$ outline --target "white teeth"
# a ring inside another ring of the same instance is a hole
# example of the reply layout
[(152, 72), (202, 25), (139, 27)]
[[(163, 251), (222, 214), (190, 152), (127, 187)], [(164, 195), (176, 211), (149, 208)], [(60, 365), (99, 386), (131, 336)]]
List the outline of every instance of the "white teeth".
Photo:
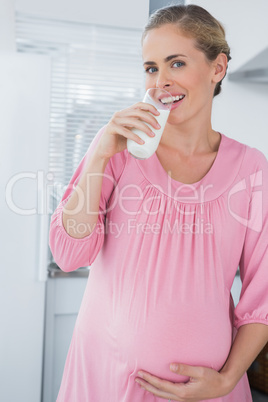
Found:
[(179, 96), (173, 97), (175, 96), (163, 98), (162, 97), (161, 101), (163, 104), (172, 103), (175, 101), (182, 100), (180, 99), (184, 98), (185, 95), (181, 95)]
[(168, 103), (172, 103), (173, 101), (173, 97), (165, 97), (167, 98), (163, 98), (162, 97), (161, 102), (165, 104)]

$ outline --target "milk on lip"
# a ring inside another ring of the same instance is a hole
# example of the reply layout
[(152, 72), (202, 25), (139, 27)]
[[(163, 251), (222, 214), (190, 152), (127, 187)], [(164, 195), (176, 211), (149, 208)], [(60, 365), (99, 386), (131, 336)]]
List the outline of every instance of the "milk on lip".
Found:
[(157, 116), (154, 115), (155, 119), (157, 120), (161, 127), (160, 129), (156, 129), (148, 123), (144, 123), (155, 133), (155, 137), (150, 137), (142, 131), (138, 129), (132, 129), (133, 132), (138, 135), (141, 139), (146, 142), (143, 144), (139, 144), (134, 141), (130, 139), (127, 139), (127, 148), (130, 154), (132, 154), (135, 158), (140, 159), (146, 159), (152, 156), (157, 149), (163, 133), (167, 120), (169, 116), (170, 110), (166, 110), (162, 109), (163, 110), (158, 110), (160, 114)]

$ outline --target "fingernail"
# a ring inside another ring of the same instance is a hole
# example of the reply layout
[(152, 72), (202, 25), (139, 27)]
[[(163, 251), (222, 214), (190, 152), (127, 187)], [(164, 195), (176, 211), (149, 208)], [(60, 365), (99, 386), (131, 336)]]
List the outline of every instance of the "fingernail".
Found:
[(143, 378), (143, 373), (142, 372), (138, 372), (139, 377)]
[(160, 124), (158, 123), (157, 122), (157, 127), (160, 128), (161, 128)]
[(154, 136), (155, 136), (155, 134), (152, 130), (151, 132), (151, 135)]
[(172, 364), (171, 363), (170, 368), (172, 371), (177, 371), (179, 367), (178, 364)]

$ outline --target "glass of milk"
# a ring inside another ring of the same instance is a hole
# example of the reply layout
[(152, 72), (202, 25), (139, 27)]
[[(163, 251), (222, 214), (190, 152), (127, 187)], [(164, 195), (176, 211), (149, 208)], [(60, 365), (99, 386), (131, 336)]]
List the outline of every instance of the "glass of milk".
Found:
[(157, 116), (153, 115), (160, 125), (161, 127), (160, 129), (156, 129), (149, 124), (145, 122), (155, 134), (155, 137), (150, 137), (145, 133), (138, 129), (133, 128), (132, 131), (140, 137), (146, 143), (142, 144), (139, 144), (131, 139), (127, 139), (127, 148), (129, 153), (133, 156), (138, 159), (146, 159), (150, 157), (154, 154), (157, 149), (163, 133), (170, 111), (172, 104), (170, 101), (171, 94), (165, 90), (157, 88), (151, 88), (147, 90), (147, 91), (142, 102), (151, 104), (156, 107), (160, 114)]

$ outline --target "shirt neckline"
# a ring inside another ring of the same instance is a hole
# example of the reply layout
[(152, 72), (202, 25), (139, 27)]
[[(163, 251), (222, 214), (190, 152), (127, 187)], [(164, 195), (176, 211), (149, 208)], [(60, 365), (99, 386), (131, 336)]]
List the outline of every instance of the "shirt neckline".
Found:
[[(238, 142), (228, 137), (220, 132), (221, 140), (216, 157), (210, 169), (204, 177), (198, 182), (191, 184), (185, 184), (171, 178), (165, 170), (156, 156), (152, 156), (147, 159), (140, 160), (130, 156), (130, 163), (137, 166), (146, 180), (154, 187), (156, 191), (164, 194), (168, 197), (182, 204), (203, 204), (216, 199), (227, 191), (237, 176), (245, 153), (246, 148), (244, 144)], [(134, 166), (131, 168), (134, 174)]]
[(221, 159), (221, 155), (223, 146), (222, 147), (224, 140), (225, 136), (222, 133), (218, 132), (219, 133), (221, 138), (217, 153), (212, 165), (211, 166), (209, 170), (199, 181), (192, 183), (184, 183), (172, 178), (172, 177), (168, 175), (168, 174), (162, 165), (156, 153), (156, 151), (152, 156), (152, 157), (155, 161), (155, 163), (159, 166), (159, 170), (163, 171), (162, 172), (162, 175), (166, 176), (166, 179), (169, 179), (174, 185), (181, 186), (186, 188), (187, 186), (191, 187), (192, 186), (196, 186), (200, 185), (203, 181), (209, 179), (209, 178), (217, 168), (217, 166), (219, 163), (219, 159)]

